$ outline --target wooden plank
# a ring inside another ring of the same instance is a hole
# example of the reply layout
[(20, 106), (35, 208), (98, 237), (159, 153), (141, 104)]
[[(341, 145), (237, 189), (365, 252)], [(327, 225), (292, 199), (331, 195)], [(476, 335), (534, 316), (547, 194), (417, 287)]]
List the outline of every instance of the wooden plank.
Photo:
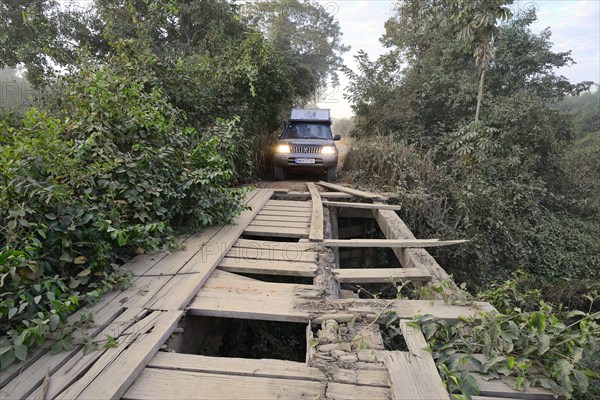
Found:
[[(488, 303), (475, 302), (468, 305), (449, 304), (443, 301), (413, 300), (378, 300), (356, 299), (322, 300), (313, 299), (318, 294), (306, 289), (293, 291), (286, 287), (250, 286), (245, 287), (216, 283), (214, 287), (202, 289), (189, 306), (189, 313), (195, 315), (297, 322), (320, 321), (324, 319), (334, 319), (341, 322), (346, 322), (361, 316), (370, 321), (381, 316), (381, 311), (388, 309), (395, 312), (400, 318), (411, 319), (417, 315), (431, 314), (452, 322), (458, 321), (462, 317), (478, 317), (480, 313), (494, 310)], [(310, 285), (298, 285), (306, 287)]]
[[(72, 358), (56, 372), (52, 374), (46, 389), (44, 398), (53, 398), (72, 384), (92, 365), (103, 355), (106, 350), (103, 345), (108, 334), (119, 341), (123, 341), (122, 336), (119, 340), (119, 337), (123, 332), (143, 318), (147, 312), (138, 308), (134, 309), (132, 308), (127, 310), (95, 337), (95, 341), (98, 342), (99, 349), (86, 353), (82, 349)], [(41, 387), (28, 397), (37, 399), (41, 397), (43, 389)]]
[(477, 382), (480, 390), (480, 396), (487, 396), (508, 397), (517, 399), (536, 400), (547, 400), (554, 399), (554, 396), (551, 390), (541, 387), (529, 387), (526, 391), (522, 392), (512, 388), (500, 380), (491, 380), (487, 381), (482, 378), (480, 374), (472, 373), (472, 375)]
[(308, 237), (309, 233), (309, 228), (280, 228), (274, 227), (254, 226), (246, 228), (243, 234), (257, 236), (279, 237), (300, 238), (304, 238)]
[(289, 361), (269, 359), (255, 359), (212, 357), (197, 355), (183, 354), (163, 352), (159, 352), (149, 364), (148, 367), (153, 368), (159, 368), (165, 370), (178, 370), (194, 372), (213, 373), (219, 373), (233, 375), (262, 377), (284, 379), (309, 380), (317, 381), (327, 379), (324, 373), (317, 368), (311, 367), (304, 363)]
[(301, 262), (296, 262), (269, 260), (254, 260), (230, 258), (225, 257), (217, 267), (222, 270), (237, 273), (242, 273), (289, 276), (295, 276), (312, 277), (316, 276), (317, 265), (313, 263)]
[(57, 398), (62, 399), (71, 399), (75, 398), (90, 399), (106, 398), (115, 399), (121, 398), (126, 391), (144, 369), (175, 328), (184, 312), (178, 311), (154, 312), (130, 329), (128, 344), (122, 343), (118, 346), (107, 350), (98, 360), (76, 383), (60, 394)]
[(310, 182), (306, 184), (311, 195), (312, 209), (312, 215), (310, 227), (309, 240), (312, 241), (322, 241), (324, 236), (323, 235), (323, 207), (321, 198), (319, 192), (316, 187), (314, 183)]
[(249, 260), (289, 261), (292, 262), (314, 262), (316, 259), (316, 253), (309, 251), (302, 251), (292, 246), (288, 247), (284, 247), (282, 250), (268, 249), (233, 248), (226, 254), (226, 257), (233, 258), (241, 258)]
[[(423, 268), (427, 269), (432, 277), (430, 284), (440, 285), (444, 283), (445, 291), (445, 295), (455, 299), (465, 298), (464, 294), (446, 272), (425, 249), (409, 248), (392, 248), (395, 254), (404, 268)], [(387, 210), (371, 210), (374, 216), (384, 234), (387, 239), (415, 239), (415, 237), (403, 220), (393, 211)], [(435, 296), (441, 299), (441, 295), (432, 294)]]
[(243, 239), (239, 238), (234, 244), (233, 248), (247, 248), (258, 249), (277, 250), (288, 251), (288, 249), (292, 249), (295, 251), (313, 251), (319, 247), (318, 245), (306, 242), (279, 242), (263, 240), (253, 240)]
[(309, 221), (296, 222), (298, 221), (277, 221), (271, 220), (267, 221), (257, 220), (253, 220), (249, 226), (265, 226), (278, 227), (278, 226), (282, 227), (303, 228), (307, 228), (311, 225)]
[(310, 218), (312, 212), (305, 210), (296, 210), (292, 211), (276, 210), (261, 210), (259, 214), (261, 216), (275, 216), (284, 217), (279, 219), (285, 220), (285, 217), (308, 217)]
[(310, 215), (302, 216), (280, 216), (266, 215), (262, 215), (258, 214), (254, 219), (254, 221), (283, 221), (281, 220), (292, 222), (303, 222), (310, 223), (311, 218)]
[(345, 268), (343, 269), (335, 269), (332, 271), (337, 281), (341, 283), (343, 282), (354, 283), (384, 283), (392, 281), (396, 282), (409, 281), (427, 281), (432, 279), (427, 270), (420, 268), (371, 268), (349, 269)]
[(243, 212), (233, 220), (233, 224), (223, 227), (215, 237), (211, 240), (210, 247), (206, 246), (180, 270), (184, 273), (199, 273), (196, 275), (185, 279), (182, 281), (174, 278), (157, 294), (145, 304), (148, 309), (175, 310), (183, 309), (192, 299), (239, 237), (262, 207), (272, 196), (272, 191), (262, 190), (247, 204), (252, 208)]
[(306, 208), (310, 209), (312, 207), (310, 202), (308, 201), (296, 201), (276, 200), (269, 200), (271, 201), (267, 202), (266, 206), (291, 206), (301, 208)]
[(322, 246), (335, 247), (384, 247), (407, 248), (438, 247), (467, 243), (469, 240), (450, 240), (442, 241), (438, 239), (327, 239), (322, 242)]
[(370, 386), (352, 385), (335, 382), (330, 382), (327, 387), (325, 395), (327, 399), (346, 400), (366, 399), (373, 400), (388, 400), (390, 390), (386, 388)]
[[(295, 191), (293, 192), (289, 192), (285, 194), (275, 194), (275, 198), (284, 200), (288, 199), (292, 200), (299, 199), (310, 199), (311, 197), (310, 192), (301, 192)], [(355, 197), (350, 194), (341, 192), (321, 192), (320, 194), (322, 198), (333, 199), (354, 199)]]
[[(48, 351), (22, 371), (5, 385), (0, 392), (2, 399), (22, 399), (28, 396), (41, 385), (45, 378), (46, 372), (49, 371), (51, 375), (53, 374), (73, 357), (74, 357), (83, 346), (77, 346), (71, 351), (64, 351), (57, 353), (53, 353)], [(98, 325), (109, 324), (113, 321), (123, 312), (123, 307), (119, 308), (108, 308), (106, 312), (101, 315), (95, 315), (95, 325), (87, 330), (86, 333), (93, 337), (103, 329)]]
[(307, 298), (318, 298), (322, 294), (320, 290), (311, 285), (283, 284), (264, 282), (248, 282), (216, 279), (211, 277), (189, 306), (189, 314), (195, 315), (279, 321), (296, 322), (309, 322), (309, 312), (295, 309), (296, 302), (303, 301)]
[(211, 277), (205, 284), (199, 294), (208, 293), (215, 296), (221, 296), (224, 298), (238, 298), (252, 296), (267, 297), (283, 297), (293, 299), (313, 299), (320, 298), (322, 294), (322, 289), (314, 285), (300, 284), (267, 282), (256, 280), (251, 281), (238, 279), (235, 274), (230, 274), (231, 276), (226, 279)]
[(374, 209), (395, 210), (401, 210), (401, 206), (395, 205), (382, 204), (360, 203), (345, 202), (327, 201), (326, 200), (322, 202), (324, 205), (341, 208), (349, 208), (370, 209)]
[(432, 370), (428, 360), (408, 352), (387, 351), (381, 353), (381, 357), (388, 368), (392, 392), (392, 399), (397, 400), (448, 400), (450, 397), (446, 390), (434, 364)]
[(295, 213), (299, 213), (304, 214), (308, 212), (310, 212), (310, 208), (299, 207), (289, 206), (266, 206), (261, 210), (264, 212), (270, 211), (274, 212), (278, 212), (278, 211), (291, 214), (292, 215)]
[(345, 186), (330, 183), (322, 181), (320, 181), (317, 183), (321, 186), (334, 190), (350, 194), (357, 197), (372, 199), (382, 200), (384, 201), (389, 199), (382, 195), (350, 188)]
[(314, 399), (323, 398), (325, 383), (314, 381), (232, 375), (169, 370), (152, 368), (147, 368), (123, 396), (124, 400), (185, 399), (229, 399), (233, 400), (242, 399)]
[(201, 250), (208, 243), (212, 240), (222, 227), (214, 226), (194, 234), (182, 243), (183, 248), (168, 254), (145, 272), (144, 275), (174, 275)]

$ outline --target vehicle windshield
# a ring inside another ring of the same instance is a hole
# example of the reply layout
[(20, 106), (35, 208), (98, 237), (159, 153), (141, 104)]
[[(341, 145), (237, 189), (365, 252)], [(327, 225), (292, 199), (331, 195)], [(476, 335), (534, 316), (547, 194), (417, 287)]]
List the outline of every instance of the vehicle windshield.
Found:
[(287, 128), (284, 134), (284, 139), (315, 139), (332, 140), (333, 138), (331, 128), (329, 124), (307, 123), (289, 123)]

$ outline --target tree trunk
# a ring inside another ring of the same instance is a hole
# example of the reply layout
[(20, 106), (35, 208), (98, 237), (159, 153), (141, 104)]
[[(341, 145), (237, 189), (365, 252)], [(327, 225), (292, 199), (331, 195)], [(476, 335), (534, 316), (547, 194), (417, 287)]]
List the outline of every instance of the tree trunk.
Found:
[(479, 121), (479, 118), (480, 112), (483, 96), (484, 81), (486, 69), (484, 66), (481, 70), (480, 77), (478, 94), (477, 99), (477, 105), (476, 110), (475, 121)]

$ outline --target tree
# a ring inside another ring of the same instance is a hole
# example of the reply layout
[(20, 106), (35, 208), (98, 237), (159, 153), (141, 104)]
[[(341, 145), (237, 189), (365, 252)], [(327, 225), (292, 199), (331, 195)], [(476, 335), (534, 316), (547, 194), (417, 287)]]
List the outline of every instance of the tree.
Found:
[(342, 54), (349, 50), (349, 46), (344, 46), (341, 41), (342, 34), (339, 24), (331, 13), (323, 6), (316, 2), (308, 0), (269, 0), (252, 3), (248, 6), (248, 15), (252, 25), (264, 32), (267, 37), (277, 50), (285, 54), (289, 66), (293, 72), (292, 80), (299, 100), (306, 101), (320, 88), (326, 87), (329, 78), (334, 85), (338, 83), (336, 71), (342, 67)]
[(494, 43), (499, 34), (498, 20), (507, 20), (512, 17), (512, 12), (505, 6), (512, 4), (514, 0), (453, 0), (449, 2), (450, 13), (449, 22), (459, 29), (459, 38), (467, 42), (469, 50), (472, 50), (479, 69), (479, 80), (475, 121), (479, 121), (481, 106), (483, 97), (485, 74), (489, 66), (493, 56), (494, 50)]

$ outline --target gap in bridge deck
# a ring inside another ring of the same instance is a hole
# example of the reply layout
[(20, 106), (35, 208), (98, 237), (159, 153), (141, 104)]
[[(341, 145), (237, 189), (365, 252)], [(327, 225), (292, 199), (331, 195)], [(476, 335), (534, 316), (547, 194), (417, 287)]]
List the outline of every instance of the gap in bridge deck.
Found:
[[(371, 268), (401, 268), (399, 261), (391, 248), (340, 248), (339, 249), (340, 269)], [(363, 239), (367, 238), (384, 239), (384, 234), (375, 220), (371, 218), (347, 216), (342, 212), (337, 216), (339, 239)], [(397, 299), (397, 286), (387, 282), (385, 283), (365, 283), (359, 284), (341, 283), (340, 289), (354, 292), (355, 296), (364, 299), (378, 298), (383, 299)], [(401, 295), (405, 298), (413, 297), (414, 287), (411, 282), (401, 288)], [(402, 283), (397, 283), (399, 288)]]
[(261, 236), (257, 236), (245, 234), (240, 235), (240, 239), (254, 240), (261, 241), (283, 242), (295, 243), (299, 242), (299, 238), (287, 237), (277, 237)]
[(217, 357), (259, 359), (276, 359), (300, 362), (305, 362), (306, 354), (306, 324), (256, 320), (193, 316), (188, 315), (180, 324), (179, 332), (173, 335), (167, 344), (167, 350), (179, 353)]

